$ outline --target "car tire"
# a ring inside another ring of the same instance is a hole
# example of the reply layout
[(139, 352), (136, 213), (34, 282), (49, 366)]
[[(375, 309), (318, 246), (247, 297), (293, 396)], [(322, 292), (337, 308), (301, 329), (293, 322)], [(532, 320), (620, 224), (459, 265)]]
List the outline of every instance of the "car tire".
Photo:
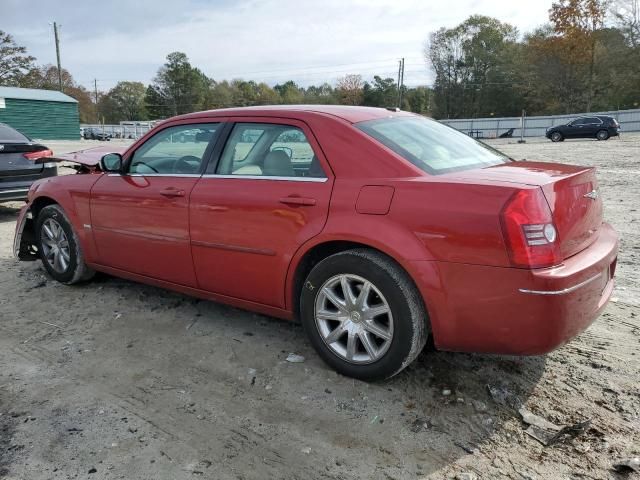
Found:
[(85, 264), (83, 254), (76, 234), (63, 209), (57, 203), (43, 208), (38, 215), (35, 229), (38, 251), (44, 267), (51, 276), (60, 283), (69, 285), (89, 280), (96, 273)]
[[(343, 375), (367, 381), (390, 378), (398, 373), (413, 361), (422, 350), (429, 336), (429, 321), (422, 297), (410, 277), (394, 260), (379, 252), (369, 249), (353, 249), (329, 256), (315, 265), (307, 277), (301, 291), (300, 302), (301, 321), (314, 348), (326, 363)], [(368, 283), (366, 295), (362, 292)], [(350, 295), (345, 293), (345, 283)]]
[(599, 130), (596, 134), (596, 139), (600, 141), (608, 140), (609, 138), (609, 134), (607, 130)]
[(564, 140), (564, 139), (563, 135), (559, 132), (553, 132), (550, 137), (551, 141), (554, 142), (560, 142)]

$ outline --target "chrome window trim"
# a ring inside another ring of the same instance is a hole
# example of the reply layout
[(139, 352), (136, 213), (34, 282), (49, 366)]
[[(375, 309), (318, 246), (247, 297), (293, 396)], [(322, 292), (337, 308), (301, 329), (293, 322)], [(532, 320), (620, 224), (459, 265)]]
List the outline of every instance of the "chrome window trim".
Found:
[(191, 178), (198, 178), (202, 176), (202, 174), (176, 174), (166, 173), (168, 174), (160, 173), (151, 173), (147, 174), (135, 173), (125, 173), (121, 174), (117, 173), (108, 173), (108, 176), (117, 176), (140, 177), (168, 177)]
[(560, 290), (532, 290), (520, 288), (519, 290), (521, 293), (541, 295), (561, 295), (569, 293), (574, 291), (590, 283), (599, 278), (604, 274), (601, 272), (596, 275), (584, 281), (570, 287)]
[(190, 178), (211, 178), (234, 179), (263, 180), (309, 182), (323, 183), (328, 181), (328, 178), (306, 177), (294, 177), (272, 176), (248, 175), (236, 175), (200, 174), (164, 174), (156, 173), (150, 174), (128, 173), (123, 174), (113, 173), (108, 173), (107, 176), (112, 176), (121, 177), (125, 176), (130, 177), (167, 177)]
[(306, 177), (296, 177), (274, 176), (248, 175), (232, 175), (210, 174), (205, 174), (201, 177), (206, 178), (234, 179), (261, 180), (285, 181), (302, 182), (314, 182), (323, 183), (328, 181), (328, 178)]

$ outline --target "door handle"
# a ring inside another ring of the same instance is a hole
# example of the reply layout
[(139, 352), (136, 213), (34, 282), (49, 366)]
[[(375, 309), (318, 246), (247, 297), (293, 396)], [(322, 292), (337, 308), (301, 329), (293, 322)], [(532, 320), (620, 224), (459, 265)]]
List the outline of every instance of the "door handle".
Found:
[(279, 198), (279, 202), (284, 204), (298, 206), (312, 206), (316, 205), (316, 199), (312, 198), (302, 197), (296, 197), (291, 196), (287, 197)]
[(177, 189), (173, 187), (169, 187), (160, 191), (160, 194), (166, 197), (184, 197), (185, 195), (185, 191), (180, 189)]

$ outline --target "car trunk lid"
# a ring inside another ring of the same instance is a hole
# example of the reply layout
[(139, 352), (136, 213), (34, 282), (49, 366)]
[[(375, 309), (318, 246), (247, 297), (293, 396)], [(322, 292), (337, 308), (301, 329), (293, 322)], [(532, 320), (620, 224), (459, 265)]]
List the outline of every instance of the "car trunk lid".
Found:
[(465, 171), (446, 175), (465, 181), (483, 181), (500, 182), (540, 187), (551, 210), (554, 222), (558, 232), (562, 257), (567, 258), (581, 251), (595, 241), (603, 218), (602, 205), (594, 168), (561, 164), (554, 164), (539, 162), (517, 161), (490, 167)]
[(0, 143), (0, 177), (13, 177), (27, 175), (33, 175), (42, 172), (44, 165), (28, 158), (24, 155), (46, 149), (46, 147), (34, 144), (22, 144)]

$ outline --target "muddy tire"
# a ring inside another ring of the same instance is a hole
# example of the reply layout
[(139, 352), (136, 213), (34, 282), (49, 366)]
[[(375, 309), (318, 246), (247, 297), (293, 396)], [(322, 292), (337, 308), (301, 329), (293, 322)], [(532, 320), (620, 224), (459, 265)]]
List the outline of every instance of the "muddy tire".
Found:
[(596, 139), (600, 141), (603, 141), (608, 139), (609, 138), (609, 134), (607, 130), (599, 130), (596, 134)]
[(40, 258), (46, 270), (53, 278), (61, 283), (69, 285), (89, 280), (96, 273), (84, 263), (84, 259), (78, 239), (69, 220), (60, 206), (55, 204), (44, 207), (38, 215), (35, 228), (36, 241)]
[(429, 321), (422, 297), (410, 277), (394, 260), (379, 252), (368, 249), (355, 249), (332, 255), (318, 263), (309, 274), (302, 289), (300, 301), (301, 320), (313, 346), (324, 361), (341, 374), (363, 380), (387, 379), (398, 373), (413, 361), (422, 350), (429, 335)]

